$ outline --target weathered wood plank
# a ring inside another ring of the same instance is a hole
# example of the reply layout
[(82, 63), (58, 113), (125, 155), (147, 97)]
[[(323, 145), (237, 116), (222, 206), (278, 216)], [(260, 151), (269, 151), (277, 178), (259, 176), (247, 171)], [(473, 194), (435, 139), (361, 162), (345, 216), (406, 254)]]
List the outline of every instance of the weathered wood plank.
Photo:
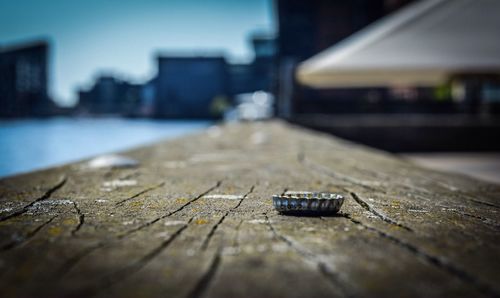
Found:
[[(384, 296), (483, 297), (500, 296), (500, 187), (460, 176), (424, 170), (386, 153), (278, 122), (216, 126), (203, 133), (123, 153), (141, 162), (138, 167), (117, 169), (91, 169), (84, 162), (0, 180), (0, 285), (3, 297), (47, 296), (208, 297), (232, 296), (251, 297), (326, 297)], [(348, 197), (339, 215), (330, 217), (301, 217), (280, 215), (272, 209), (271, 195), (288, 190), (336, 191)]]

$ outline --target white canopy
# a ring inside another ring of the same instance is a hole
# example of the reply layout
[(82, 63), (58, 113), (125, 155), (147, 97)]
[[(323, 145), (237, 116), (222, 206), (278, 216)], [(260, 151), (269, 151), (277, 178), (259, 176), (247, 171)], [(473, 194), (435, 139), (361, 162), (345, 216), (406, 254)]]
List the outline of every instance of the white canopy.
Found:
[(298, 79), (302, 84), (318, 88), (405, 85), (431, 86), (441, 83), (454, 74), (476, 74), (500, 73), (500, 0), (426, 0), (414, 3), (376, 22), (336, 45), (301, 63), (296, 74)]

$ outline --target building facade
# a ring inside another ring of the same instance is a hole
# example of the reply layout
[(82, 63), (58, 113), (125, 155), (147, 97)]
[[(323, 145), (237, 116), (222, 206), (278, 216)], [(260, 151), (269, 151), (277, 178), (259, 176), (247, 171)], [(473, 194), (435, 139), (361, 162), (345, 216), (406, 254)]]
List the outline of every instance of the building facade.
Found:
[(87, 90), (79, 90), (79, 100), (78, 109), (80, 113), (116, 115), (125, 115), (134, 116), (139, 111), (142, 95), (142, 85), (134, 84), (121, 80), (109, 75), (104, 75), (99, 77), (91, 88)]
[(42, 116), (48, 114), (54, 106), (48, 95), (48, 61), (49, 47), (48, 43), (43, 41), (23, 45), (5, 48), (0, 48), (0, 117), (15, 117)]
[(82, 114), (113, 114), (129, 116), (167, 118), (211, 119), (221, 117), (224, 110), (234, 103), (234, 99), (240, 94), (262, 91), (272, 92), (276, 65), (275, 55), (276, 51), (275, 38), (264, 35), (252, 35), (250, 41), (256, 56), (252, 62), (244, 64), (229, 64), (223, 55), (195, 56), (182, 56), (165, 54), (157, 56), (157, 72), (155, 76), (141, 85), (132, 84), (109, 75), (98, 77), (91, 88), (79, 91), (79, 98), (78, 111)]
[(155, 113), (157, 117), (180, 118), (214, 118), (215, 116), (211, 110), (211, 106), (217, 99), (228, 98), (230, 94), (227, 63), (223, 56), (210, 56), (202, 57), (192, 56), (186, 57), (164, 56), (158, 56), (158, 73), (155, 79)]
[(294, 114), (301, 113), (341, 113), (345, 112), (350, 113), (363, 110), (368, 106), (370, 101), (386, 98), (386, 89), (352, 89), (320, 91), (302, 87), (295, 82), (295, 67), (301, 62), (334, 45), (359, 30), (380, 18), (412, 1), (413, 0), (312, 0), (308, 1), (294, 0), (276, 0), (279, 34), (277, 45), (278, 51), (278, 75), (276, 93), (278, 99), (277, 108), (280, 115), (284, 117), (290, 117)]

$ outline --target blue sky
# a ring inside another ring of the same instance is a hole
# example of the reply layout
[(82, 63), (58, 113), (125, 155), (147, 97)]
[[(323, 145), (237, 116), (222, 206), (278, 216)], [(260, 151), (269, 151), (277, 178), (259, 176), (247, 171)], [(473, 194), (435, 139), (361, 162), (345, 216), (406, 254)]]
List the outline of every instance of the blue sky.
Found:
[(111, 73), (132, 81), (141, 82), (151, 77), (155, 72), (154, 54), (162, 51), (178, 53), (183, 52), (201, 53), (206, 52), (224, 52), (232, 62), (252, 60), (251, 48), (247, 39), (249, 34), (254, 31), (275, 33), (274, 13), (271, 0), (251, 0), (247, 1), (229, 0), (63, 0), (0, 0), (0, 45), (21, 42), (39, 38), (49, 38), (52, 46), (50, 93), (57, 102), (66, 105), (75, 103), (76, 88), (88, 86), (98, 73)]

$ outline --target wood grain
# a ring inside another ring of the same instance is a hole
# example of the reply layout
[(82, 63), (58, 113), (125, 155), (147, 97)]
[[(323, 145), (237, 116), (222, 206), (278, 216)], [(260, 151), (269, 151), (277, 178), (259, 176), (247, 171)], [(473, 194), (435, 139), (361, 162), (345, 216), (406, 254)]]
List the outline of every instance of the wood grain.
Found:
[[(139, 166), (131, 168), (93, 169), (86, 167), (86, 161), (0, 180), (0, 285), (2, 297), (160, 297), (490, 297), (500, 297), (500, 187), (464, 177), (421, 169), (390, 154), (276, 121), (215, 126), (202, 133), (121, 153), (139, 161)], [(305, 217), (280, 215), (272, 209), (271, 195), (287, 191), (338, 191), (347, 197), (339, 215), (327, 217)]]

